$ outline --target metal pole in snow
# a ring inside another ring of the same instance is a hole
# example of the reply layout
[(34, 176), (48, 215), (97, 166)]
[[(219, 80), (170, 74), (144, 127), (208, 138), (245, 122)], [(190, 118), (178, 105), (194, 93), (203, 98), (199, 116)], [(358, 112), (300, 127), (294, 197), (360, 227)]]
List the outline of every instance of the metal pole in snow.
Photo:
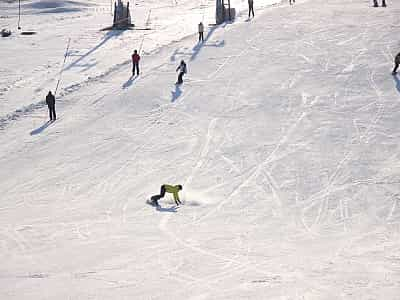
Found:
[(57, 92), (61, 79), (61, 78), (63, 71), (67, 56), (68, 56), (68, 52), (70, 44), (71, 38), (69, 38), (67, 45), (66, 51), (64, 56), (64, 60), (61, 68), (59, 77), (56, 87), (54, 94), (54, 98), (56, 96)]
[(18, 30), (20, 30), (21, 29), (20, 24), (21, 10), (21, 5), (20, 1), (22, 0), (19, 0), (19, 9), (18, 24)]

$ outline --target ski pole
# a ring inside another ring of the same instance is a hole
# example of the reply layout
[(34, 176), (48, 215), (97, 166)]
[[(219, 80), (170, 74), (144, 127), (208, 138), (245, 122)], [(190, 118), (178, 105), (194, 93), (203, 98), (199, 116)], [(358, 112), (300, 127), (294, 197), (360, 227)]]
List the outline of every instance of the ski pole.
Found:
[(68, 41), (65, 54), (64, 57), (63, 63), (61, 68), (58, 81), (56, 87), (54, 95), (54, 97), (56, 96), (57, 92), (61, 79), (62, 74), (64, 69), (64, 64), (65, 66), (66, 59), (68, 55), (68, 52), (70, 44), (71, 38), (69, 38)]

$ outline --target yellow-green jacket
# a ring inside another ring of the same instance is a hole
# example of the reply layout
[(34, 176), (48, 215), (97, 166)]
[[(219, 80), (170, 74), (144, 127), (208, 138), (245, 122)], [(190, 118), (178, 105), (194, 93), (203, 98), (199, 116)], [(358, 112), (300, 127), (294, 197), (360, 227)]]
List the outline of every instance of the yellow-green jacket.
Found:
[(171, 193), (172, 193), (175, 201), (179, 201), (179, 197), (178, 193), (180, 189), (179, 186), (179, 185), (174, 186), (166, 184), (164, 184), (165, 190), (166, 192)]

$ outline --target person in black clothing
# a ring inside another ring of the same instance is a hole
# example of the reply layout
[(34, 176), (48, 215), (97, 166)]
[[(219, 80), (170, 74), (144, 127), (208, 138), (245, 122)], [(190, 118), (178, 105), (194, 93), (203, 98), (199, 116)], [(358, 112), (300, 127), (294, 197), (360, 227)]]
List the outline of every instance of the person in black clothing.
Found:
[(397, 74), (397, 70), (400, 64), (400, 53), (398, 53), (395, 58), (394, 62), (395, 64), (394, 68), (392, 72), (393, 75)]
[[(374, 7), (378, 7), (379, 5), (378, 4), (378, 0), (374, 0)], [(382, 0), (382, 7), (386, 7), (387, 5), (386, 4), (386, 0)]]
[(50, 121), (54, 121), (56, 120), (55, 103), (55, 98), (53, 94), (52, 94), (50, 90), (48, 94), (46, 97), (46, 103), (48, 106), (49, 111)]
[(180, 64), (176, 70), (177, 72), (179, 69), (179, 72), (177, 84), (182, 84), (183, 82), (183, 78), (184, 74), (188, 73), (187, 72), (187, 67), (185, 61), (184, 63), (184, 59), (183, 61), (182, 59)]
[(253, 4), (253, 0), (248, 0), (248, 4), (249, 10), (248, 15), (249, 19), (250, 17), (251, 12), (254, 19), (254, 11)]

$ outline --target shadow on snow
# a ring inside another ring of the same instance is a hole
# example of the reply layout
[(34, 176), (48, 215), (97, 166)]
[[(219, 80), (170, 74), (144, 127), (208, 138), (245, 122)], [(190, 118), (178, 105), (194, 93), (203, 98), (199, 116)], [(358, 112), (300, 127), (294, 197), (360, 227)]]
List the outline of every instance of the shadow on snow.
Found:
[(171, 101), (172, 103), (174, 102), (181, 96), (182, 92), (182, 91), (179, 84), (176, 84), (175, 86), (175, 90), (173, 91), (171, 91), (172, 97)]
[(400, 94), (400, 80), (397, 74), (393, 74), (393, 78), (396, 84), (396, 88)]
[(79, 58), (66, 67), (65, 66), (64, 71), (76, 66), (82, 67), (86, 67), (86, 70), (95, 65), (95, 63), (90, 64), (78, 65), (79, 63), (91, 54), (103, 46), (106, 42), (112, 38), (117, 37), (123, 33), (123, 30), (113, 30), (107, 32), (102, 41), (93, 48), (84, 54)]
[(53, 123), (52, 121), (48, 121), (39, 127), (31, 131), (30, 134), (31, 136), (39, 134), (42, 132)]

